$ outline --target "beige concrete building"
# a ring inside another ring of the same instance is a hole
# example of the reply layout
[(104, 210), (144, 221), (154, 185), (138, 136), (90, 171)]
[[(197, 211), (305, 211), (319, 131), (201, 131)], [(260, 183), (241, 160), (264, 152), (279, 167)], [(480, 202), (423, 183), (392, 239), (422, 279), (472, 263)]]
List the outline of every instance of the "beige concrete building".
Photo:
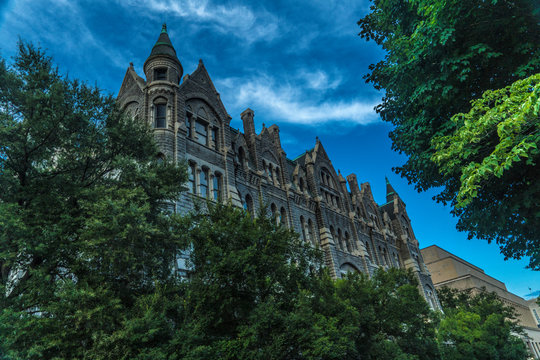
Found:
[(472, 289), (473, 292), (483, 291), (484, 287), (488, 292), (495, 292), (504, 303), (512, 307), (516, 310), (518, 321), (525, 331), (528, 337), (523, 339), (536, 359), (540, 359), (540, 319), (534, 316), (535, 310), (540, 318), (540, 310), (534, 300), (526, 300), (508, 291), (504, 283), (488, 275), (480, 268), (453, 254), (435, 245), (420, 250), (430, 274), (435, 288), (439, 288), (445, 286), (460, 290), (465, 290)]

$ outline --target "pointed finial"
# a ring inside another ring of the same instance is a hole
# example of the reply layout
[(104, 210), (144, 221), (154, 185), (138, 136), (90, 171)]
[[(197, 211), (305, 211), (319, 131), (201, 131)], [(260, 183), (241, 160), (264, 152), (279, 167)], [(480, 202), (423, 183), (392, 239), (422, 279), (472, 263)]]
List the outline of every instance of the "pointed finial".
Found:
[(390, 184), (389, 180), (386, 175), (385, 178), (386, 184)]
[(166, 23), (163, 23), (161, 33), (167, 33), (167, 27)]

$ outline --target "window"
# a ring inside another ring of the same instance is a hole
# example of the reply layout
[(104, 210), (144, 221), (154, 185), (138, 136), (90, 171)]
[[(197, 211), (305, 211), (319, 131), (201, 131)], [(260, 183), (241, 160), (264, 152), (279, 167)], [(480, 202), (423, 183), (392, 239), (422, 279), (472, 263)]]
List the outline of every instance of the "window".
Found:
[(279, 175), (279, 169), (277, 166), (275, 169), (275, 178), (274, 178), (276, 186), (280, 186)]
[(213, 143), (214, 147), (216, 148), (218, 147), (218, 143), (217, 128), (212, 128), (211, 131), (211, 136)]
[(166, 126), (166, 104), (156, 104), (155, 107), (155, 128), (165, 128)]
[(268, 178), (270, 182), (273, 182), (273, 177), (272, 168), (270, 164), (268, 164), (268, 166), (266, 168), (266, 173)]
[(219, 174), (215, 174), (214, 178), (213, 179), (213, 197), (214, 201), (219, 201), (221, 197), (221, 186), (222, 188), (221, 181), (221, 177)]
[(302, 192), (303, 194), (304, 190), (304, 183), (303, 178), (300, 178), (299, 182), (299, 186), (300, 192)]
[(302, 237), (304, 241), (308, 241), (307, 234), (307, 230), (305, 221), (302, 215), (300, 218), (300, 223), (301, 227)]
[(280, 223), (285, 226), (287, 226), (287, 216), (286, 211), (284, 207), (283, 206), (280, 210)]
[(167, 68), (156, 68), (154, 72), (154, 80), (167, 80)]
[(243, 148), (241, 146), (238, 151), (238, 160), (241, 166), (245, 166), (245, 153)]
[(206, 123), (201, 122), (196, 120), (195, 127), (197, 138), (197, 142), (201, 143), (199, 144), (207, 145), (207, 137), (208, 139), (207, 127)]
[(188, 167), (188, 181), (189, 185), (188, 192), (195, 194), (196, 194), (196, 190), (195, 171), (195, 164), (191, 163), (190, 163)]
[(383, 251), (383, 255), (384, 261), (386, 266), (390, 266), (390, 262), (388, 256), (386, 248), (384, 248)]
[(271, 215), (273, 219), (275, 219), (277, 224), (279, 224), (280, 220), (278, 218), (279, 214), (277, 212), (277, 208), (275, 204), (271, 204), (270, 211), (271, 209)]
[(208, 171), (205, 169), (203, 169), (200, 173), (199, 186), (200, 196), (205, 198), (208, 197)]
[(244, 210), (248, 211), (251, 215), (253, 218), (253, 201), (250, 195), (248, 194), (246, 194), (245, 199), (243, 202), (243, 204)]
[(163, 164), (165, 160), (165, 156), (161, 153), (159, 153), (156, 158), (157, 163), (159, 164)]
[(313, 223), (312, 222), (310, 218), (308, 221), (307, 231), (308, 229), (308, 240), (309, 240), (314, 244), (312, 245), (316, 245), (316, 239), (314, 233)]
[(191, 137), (191, 119), (190, 114), (186, 114), (185, 121), (185, 125), (187, 129), (187, 137)]

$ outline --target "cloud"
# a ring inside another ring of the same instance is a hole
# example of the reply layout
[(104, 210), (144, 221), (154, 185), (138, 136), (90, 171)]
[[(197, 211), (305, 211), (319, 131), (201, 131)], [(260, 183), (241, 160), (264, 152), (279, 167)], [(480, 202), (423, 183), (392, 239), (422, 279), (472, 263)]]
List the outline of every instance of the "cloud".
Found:
[(314, 96), (313, 91), (301, 86), (289, 84), (281, 84), (271, 77), (266, 75), (248, 79), (236, 78), (229, 78), (216, 81), (218, 88), (226, 88), (227, 90), (222, 92), (223, 96), (232, 96), (232, 100), (235, 106), (240, 108), (250, 107), (256, 110), (260, 109), (267, 117), (271, 116), (285, 123), (316, 126), (331, 123), (346, 123), (352, 125), (364, 125), (380, 121), (373, 108), (378, 103), (378, 99), (369, 100), (361, 99), (342, 99), (329, 96), (323, 96), (325, 91), (320, 84), (327, 83), (326, 76), (315, 72), (312, 89), (321, 89), (319, 96)]
[(198, 28), (203, 24), (211, 26), (214, 30), (226, 34), (235, 36), (251, 43), (258, 41), (271, 41), (280, 36), (280, 29), (278, 17), (264, 10), (256, 11), (244, 5), (235, 4), (226, 6), (212, 3), (207, 0), (117, 0), (122, 6), (137, 7), (144, 11), (171, 14), (189, 20)]
[[(124, 69), (129, 62), (123, 53), (113, 48), (105, 42), (95, 36), (91, 29), (87, 26), (86, 12), (78, 6), (76, 2), (65, 0), (52, 0), (45, 3), (28, 0), (16, 2), (11, 15), (4, 26), (13, 34), (21, 35), (24, 39), (41, 43), (46, 47), (61, 49), (72, 56), (87, 59), (89, 53), (101, 53), (113, 66)], [(28, 29), (30, 23), (32, 27)]]

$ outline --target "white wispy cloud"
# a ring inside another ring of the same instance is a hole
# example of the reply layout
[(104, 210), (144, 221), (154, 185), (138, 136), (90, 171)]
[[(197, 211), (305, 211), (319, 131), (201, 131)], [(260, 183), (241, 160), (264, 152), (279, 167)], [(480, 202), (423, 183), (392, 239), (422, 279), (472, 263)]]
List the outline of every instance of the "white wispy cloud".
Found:
[[(28, 0), (16, 1), (11, 14), (7, 18), (5, 27), (14, 39), (19, 35), (25, 39), (55, 48), (62, 49), (74, 57), (87, 58), (89, 53), (99, 53), (108, 59), (113, 66), (124, 69), (129, 62), (123, 53), (116, 50), (94, 34), (87, 24), (85, 12), (76, 2), (65, 0), (51, 0), (45, 3)], [(31, 32), (27, 30), (31, 27)]]
[(203, 24), (211, 26), (213, 30), (240, 38), (248, 43), (252, 43), (258, 41), (271, 41), (280, 36), (280, 27), (279, 20), (275, 15), (263, 10), (256, 11), (244, 5), (238, 4), (228, 4), (227, 6), (213, 3), (207, 0), (117, 0), (119, 4), (131, 7), (137, 7), (144, 11), (150, 11), (156, 13), (165, 13), (168, 15), (173, 15), (193, 21), (198, 27)]
[[(337, 97), (323, 96), (325, 92), (322, 88), (323, 83), (329, 84), (324, 73), (314, 77), (314, 84), (310, 90), (300, 82), (296, 84), (284, 84), (267, 75), (262, 75), (248, 79), (240, 78), (229, 78), (216, 81), (218, 88), (227, 89), (223, 94), (228, 94), (229, 100), (233, 101), (234, 105), (241, 108), (250, 107), (255, 110), (264, 112), (265, 116), (269, 116), (286, 123), (317, 126), (324, 124), (337, 122), (358, 125), (365, 125), (379, 121), (378, 115), (373, 110), (379, 99), (341, 99)], [(317, 97), (313, 89), (322, 89)]]

